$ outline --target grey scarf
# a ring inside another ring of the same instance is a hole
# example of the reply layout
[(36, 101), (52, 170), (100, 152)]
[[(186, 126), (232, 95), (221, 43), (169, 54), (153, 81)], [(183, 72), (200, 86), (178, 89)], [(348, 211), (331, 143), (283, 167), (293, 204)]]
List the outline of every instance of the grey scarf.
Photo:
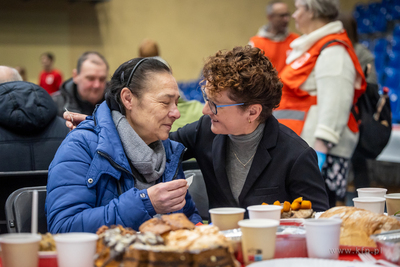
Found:
[(119, 135), (125, 152), (132, 166), (144, 177), (145, 181), (143, 182), (139, 180), (135, 176), (135, 187), (139, 189), (139, 190), (148, 188), (156, 183), (154, 182), (164, 173), (166, 162), (166, 157), (164, 147), (160, 139), (159, 140), (148, 145), (141, 139), (131, 126), (124, 115), (117, 111), (113, 110), (111, 115)]

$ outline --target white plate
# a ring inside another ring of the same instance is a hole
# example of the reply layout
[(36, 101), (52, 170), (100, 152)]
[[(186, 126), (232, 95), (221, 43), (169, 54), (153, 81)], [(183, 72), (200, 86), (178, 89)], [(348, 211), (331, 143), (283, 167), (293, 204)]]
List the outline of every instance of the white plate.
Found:
[(57, 252), (55, 251), (39, 251), (38, 253), (40, 258), (52, 258), (57, 256)]
[(376, 267), (377, 265), (370, 264), (354, 261), (350, 261), (328, 260), (323, 259), (301, 258), (285, 258), (283, 259), (275, 259), (264, 261), (253, 263), (247, 266), (250, 267), (322, 267), (320, 266), (327, 267)]

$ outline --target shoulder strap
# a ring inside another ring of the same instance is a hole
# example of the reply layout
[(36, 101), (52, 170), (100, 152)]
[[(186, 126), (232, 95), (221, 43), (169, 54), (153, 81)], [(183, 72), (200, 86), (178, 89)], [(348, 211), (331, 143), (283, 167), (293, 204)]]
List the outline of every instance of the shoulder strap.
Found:
[[(334, 39), (336, 40), (333, 40), (329, 41), (322, 46), (320, 50), (320, 53), (327, 47), (331, 44), (336, 42), (341, 44), (347, 47), (348, 47), (348, 44), (340, 40)], [(367, 73), (368, 67), (366, 66), (363, 72), (364, 72), (364, 75), (366, 79), (367, 77)]]
[[(322, 46), (320, 50), (320, 53), (331, 44), (334, 43), (339, 43), (347, 47), (349, 47), (347, 43), (341, 40), (335, 39), (329, 41)], [(356, 105), (352, 105), (351, 111), (356, 120), (357, 121), (359, 122), (361, 118), (360, 114), (359, 113), (358, 107)], [(366, 71), (367, 70), (363, 71), (366, 72)]]
[(331, 44), (334, 43), (339, 43), (347, 47), (348, 47), (348, 44), (341, 40), (335, 39), (333, 40), (331, 40), (326, 43), (321, 47), (320, 52), (321, 54), (322, 50), (323, 50)]

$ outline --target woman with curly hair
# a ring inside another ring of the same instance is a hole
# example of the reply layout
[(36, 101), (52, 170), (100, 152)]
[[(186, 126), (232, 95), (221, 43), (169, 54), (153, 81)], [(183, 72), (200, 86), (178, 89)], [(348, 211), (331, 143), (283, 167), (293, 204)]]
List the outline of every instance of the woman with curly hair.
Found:
[(203, 69), (204, 82), (203, 93), (206, 104), (203, 109), (204, 116), (194, 123), (185, 126), (170, 134), (170, 139), (183, 143), (188, 149), (185, 154), (185, 158), (195, 157), (203, 174), (206, 185), (210, 208), (221, 207), (247, 207), (265, 202), (271, 204), (275, 201), (292, 201), (299, 196), (312, 201), (314, 210), (323, 211), (328, 208), (328, 200), (323, 181), (317, 165), (317, 157), (314, 150), (292, 131), (279, 123), (272, 115), (272, 110), (279, 105), (282, 92), (282, 85), (275, 69), (259, 48), (245, 47), (236, 47), (229, 51), (220, 51), (208, 58)]
[(272, 110), (278, 106), (281, 98), (282, 85), (272, 64), (259, 48), (245, 47), (237, 47), (228, 51), (220, 51), (208, 58), (203, 69), (204, 83), (202, 90), (206, 104), (203, 109), (204, 115), (196, 122), (187, 125), (170, 134), (170, 138), (183, 144), (187, 149), (183, 159), (195, 158), (203, 174), (207, 190), (210, 208), (221, 207), (247, 207), (265, 202), (271, 204), (276, 201), (292, 201), (300, 196), (313, 202), (313, 210), (324, 211), (328, 208), (328, 200), (323, 180), (318, 168), (316, 152), (289, 128), (279, 124), (272, 114)]

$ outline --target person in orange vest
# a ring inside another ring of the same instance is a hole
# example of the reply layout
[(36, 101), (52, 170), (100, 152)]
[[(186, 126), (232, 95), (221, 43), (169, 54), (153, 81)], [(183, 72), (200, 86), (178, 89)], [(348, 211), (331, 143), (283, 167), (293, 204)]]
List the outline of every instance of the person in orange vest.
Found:
[(286, 59), (291, 50), (289, 46), (291, 42), (299, 36), (298, 34), (288, 32), (288, 24), (290, 19), (290, 15), (288, 5), (281, 1), (271, 1), (266, 8), (266, 15), (269, 23), (261, 27), (258, 32), (257, 35), (251, 38), (249, 44), (254, 47), (260, 48), (269, 59), (279, 73), (286, 64)]
[(344, 199), (346, 188), (346, 181), (349, 165), (349, 161), (357, 144), (358, 138), (358, 125), (351, 111), (359, 96), (365, 91), (366, 83), (363, 72), (351, 43), (343, 27), (342, 22), (336, 20), (339, 13), (338, 0), (295, 0), (296, 10), (293, 15), (298, 30), (304, 34), (290, 44), (292, 51), (286, 61), (287, 65), (280, 74), (283, 83), (282, 98), (279, 108), (275, 110), (274, 115), (279, 121), (293, 130), (317, 151), (319, 165), (326, 183), (331, 208), (336, 205), (336, 200)]

